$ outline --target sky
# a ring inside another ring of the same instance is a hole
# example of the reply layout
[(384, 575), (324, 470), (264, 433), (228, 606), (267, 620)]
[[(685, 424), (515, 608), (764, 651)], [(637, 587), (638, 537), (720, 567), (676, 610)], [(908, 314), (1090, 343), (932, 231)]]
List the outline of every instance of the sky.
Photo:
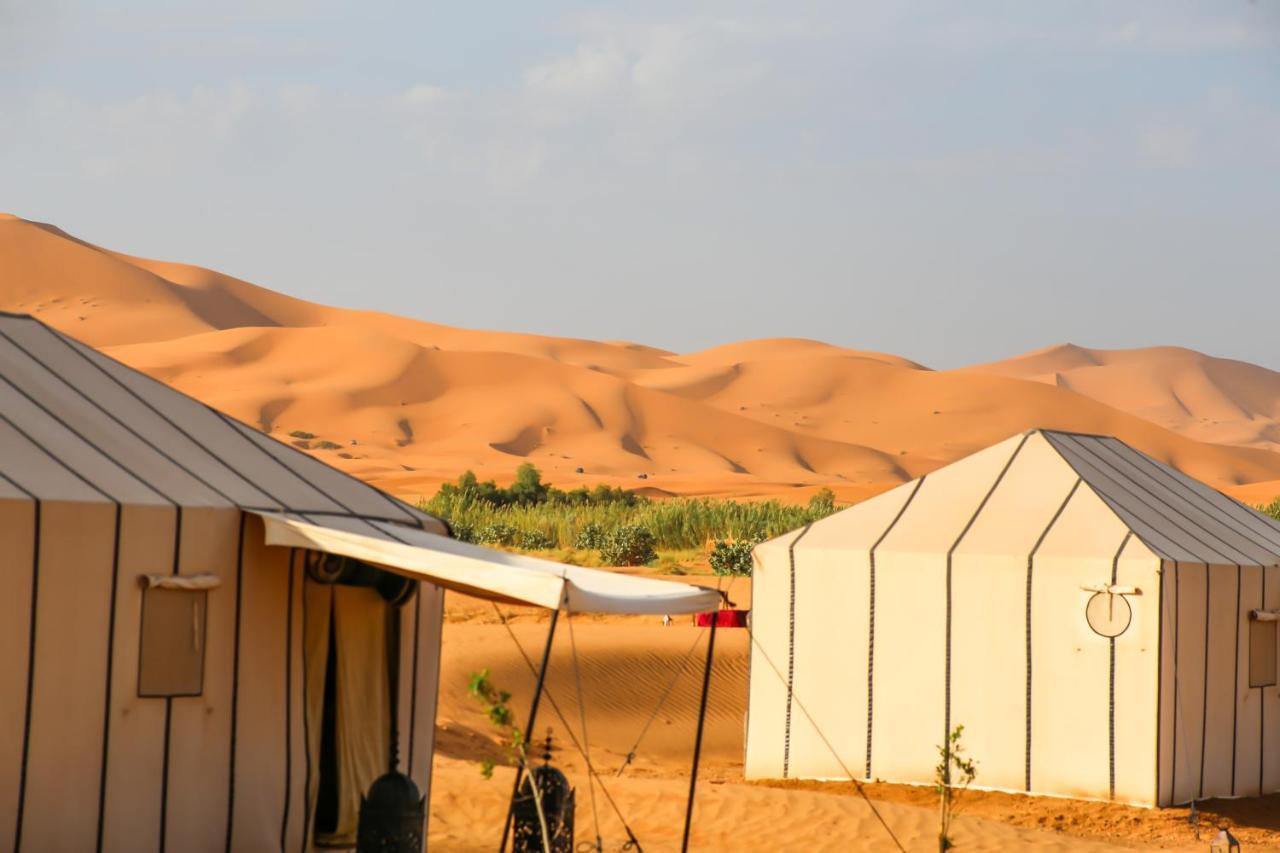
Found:
[(647, 343), (682, 353), (748, 337), (801, 337), (904, 355), (939, 369), (986, 361), (1061, 342), (1108, 348), (1173, 344), (1280, 368), (1280, 0), (956, 2), (478, 2), (231, 0), (196, 5), (157, 0), (0, 0), (0, 210), (55, 224), (84, 239), (129, 253), (207, 266), (292, 295), (329, 304), (376, 309), (452, 325)]

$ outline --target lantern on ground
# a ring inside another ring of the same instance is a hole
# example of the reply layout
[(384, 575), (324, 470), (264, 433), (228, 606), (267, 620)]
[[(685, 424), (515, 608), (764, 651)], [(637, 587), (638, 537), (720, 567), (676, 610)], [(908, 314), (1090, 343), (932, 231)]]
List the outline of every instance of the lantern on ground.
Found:
[(1238, 841), (1229, 831), (1226, 827), (1223, 827), (1211, 843), (1210, 849), (1210, 853), (1233, 853), (1242, 849)]
[[(513, 853), (540, 853), (544, 851), (541, 820), (545, 820), (550, 843), (548, 848), (555, 853), (571, 853), (574, 849), (574, 825), (575, 793), (564, 774), (549, 764), (551, 753), (551, 735), (549, 729), (544, 749), (543, 767), (530, 768), (529, 774), (513, 804), (514, 829), (513, 838)], [(534, 796), (540, 796), (542, 815), (540, 819)]]

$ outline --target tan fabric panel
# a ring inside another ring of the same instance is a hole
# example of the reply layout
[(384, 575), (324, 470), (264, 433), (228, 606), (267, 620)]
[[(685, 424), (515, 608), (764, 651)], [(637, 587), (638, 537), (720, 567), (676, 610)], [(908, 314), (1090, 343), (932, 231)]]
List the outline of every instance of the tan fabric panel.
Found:
[(241, 513), (234, 509), (210, 509), (186, 508), (182, 516), (182, 541), (179, 571), (180, 575), (213, 574), (222, 579), (222, 586), (208, 593), (208, 618), (203, 695), (193, 697), (171, 698), (170, 747), (167, 825), (167, 842), (170, 849), (189, 851), (220, 851), (224, 849), (229, 786), (231, 709), (239, 529)]
[[(1272, 793), (1280, 790), (1280, 686), (1257, 688), (1262, 698), (1263, 723), (1264, 733), (1262, 748), (1262, 788), (1265, 793)], [(1264, 609), (1272, 610), (1280, 608), (1280, 568), (1270, 567), (1265, 570), (1265, 584)]]
[(1201, 748), (1203, 729), (1203, 690), (1205, 669), (1206, 587), (1207, 565), (1179, 564), (1175, 567), (1178, 622), (1176, 682), (1175, 761), (1174, 804), (1183, 804), (1198, 796), (1199, 790)]
[[(1160, 601), (1159, 596), (1160, 559), (1136, 537), (1131, 537), (1116, 567), (1117, 585), (1135, 587), (1142, 593), (1126, 597), (1132, 612), (1132, 620), (1127, 630), (1115, 639), (1115, 693), (1114, 708), (1115, 730), (1115, 799), (1122, 802), (1154, 806), (1157, 796), (1155, 779), (1157, 746), (1153, 729), (1157, 715), (1157, 695), (1159, 680)], [(1082, 620), (1088, 593), (1080, 593), (1076, 617)]]
[[(293, 607), (292, 634), (290, 641), (291, 657), (290, 748), (288, 819), (285, 829), (285, 848), (289, 851), (301, 851), (308, 812), (308, 785), (307, 694), (305, 688), (307, 675), (305, 654), (306, 606), (305, 553), (296, 551), (291, 598)], [(246, 531), (246, 537), (258, 534), (252, 523)], [(273, 553), (279, 549), (266, 549)]]
[(1236, 565), (1216, 565), (1209, 568), (1209, 608), (1207, 720), (1205, 742), (1205, 761), (1202, 797), (1233, 796), (1233, 735), (1237, 730), (1237, 641), (1239, 630), (1237, 603), (1237, 584), (1243, 580)]
[(1027, 558), (1079, 478), (1042, 436), (1032, 435), (953, 555), (952, 689), (952, 725), (964, 725), (963, 741), (967, 749), (981, 760), (980, 785), (1022, 792), (1025, 788), (1026, 650)]
[[(870, 548), (888, 529), (918, 486), (913, 481), (859, 505), (858, 512), (839, 513), (815, 524), (796, 548), (795, 671), (788, 775), (803, 778), (845, 778), (851, 773), (861, 779), (866, 771), (867, 693), (867, 653), (869, 633)], [(841, 665), (834, 670), (824, 664), (836, 653)]]
[(946, 552), (953, 546), (1022, 440), (1020, 435), (927, 476), (906, 513), (877, 550), (876, 656), (873, 717), (883, 720), (894, 719), (894, 725), (873, 727), (873, 776), (891, 781), (932, 781), (937, 758), (936, 745), (942, 742), (945, 725), (946, 588)]
[(303, 598), (304, 628), (303, 647), (306, 753), (304, 760), (306, 771), (306, 797), (304, 805), (303, 822), (304, 850), (310, 850), (314, 844), (314, 823), (319, 784), (320, 748), (329, 633), (332, 627), (333, 586), (323, 585), (304, 578)]
[(94, 848), (102, 750), (102, 725), (105, 708), (107, 635), (115, 534), (115, 506), (48, 502), (42, 504), (35, 670), (22, 849), (30, 851), (79, 851)]
[(1259, 794), (1261, 753), (1260, 742), (1262, 719), (1262, 690), (1249, 687), (1250, 623), (1250, 611), (1262, 607), (1262, 567), (1245, 566), (1241, 574), (1239, 609), (1235, 623), (1238, 631), (1239, 653), (1239, 676), (1236, 686), (1237, 703), (1236, 718), (1236, 792), (1238, 796), (1250, 796)]
[[(408, 769), (420, 792), (430, 803), (430, 787), (435, 735), (436, 707), (439, 688), (441, 643), (444, 606), (444, 589), (422, 582), (412, 604), (419, 620), (417, 633), (418, 651), (417, 686), (417, 699), (412, 708), (413, 717), (407, 715), (401, 718), (411, 721), (411, 737), (409, 749), (410, 764)], [(410, 693), (402, 685), (402, 693)]]
[(807, 538), (796, 551), (795, 662), (788, 775), (794, 778), (862, 778), (865, 774), (867, 690), (868, 586), (868, 558), (865, 552), (807, 548)]
[[(285, 789), (290, 770), (286, 762), (293, 724), (286, 718), (288, 682), (294, 668), (289, 657), (297, 652), (288, 640), (292, 622), (300, 622), (301, 610), (291, 609), (290, 550), (263, 546), (261, 523), (256, 517), (246, 516), (240, 627), (240, 651), (235, 752), (234, 802), (231, 850), (267, 849), (279, 845), (285, 808)], [(294, 565), (294, 582), (301, 567)], [(215, 590), (210, 596), (222, 595), (225, 590)], [(295, 755), (301, 764), (301, 748)], [(301, 812), (294, 822), (301, 824)]]
[[(1092, 631), (1084, 616), (1089, 594), (1081, 590), (1081, 585), (1110, 582), (1113, 559), (1129, 531), (1087, 485), (1082, 483), (1043, 542), (1034, 560), (1032, 596), (1032, 733), (1031, 790), (1106, 800), (1110, 794), (1109, 763), (1109, 709), (1110, 643)], [(1155, 767), (1147, 768), (1150, 789)]]
[(1173, 563), (1163, 560), (1161, 568), (1161, 632), (1159, 713), (1158, 718), (1159, 756), (1157, 788), (1158, 792), (1157, 806), (1165, 807), (1172, 804), (1173, 762), (1175, 708), (1173, 700), (1174, 680), (1174, 655), (1176, 631), (1175, 590), (1173, 576)]
[(112, 677), (109, 751), (104, 816), (104, 850), (116, 853), (145, 853), (159, 848), (159, 835), (165, 717), (165, 700), (138, 698), (139, 629), (141, 622), (142, 590), (136, 579), (142, 574), (172, 572), (173, 560), (175, 512), (172, 508), (125, 506), (121, 522), (121, 544)]
[(782, 778), (787, 688), (786, 681), (789, 643), (790, 581), (788, 547), (804, 530), (799, 530), (757, 546), (753, 558), (754, 562), (751, 606), (752, 644), (749, 675), (749, 710), (744, 769), (747, 778)]
[(7, 845), (14, 836), (19, 790), (23, 734), (25, 719), (32, 568), (36, 533), (35, 502), (6, 500), (0, 502), (0, 542), (5, 543), (0, 555), (0, 574), (5, 578), (5, 594), (0, 597), (0, 647), (4, 652), (0, 657), (0, 840)]

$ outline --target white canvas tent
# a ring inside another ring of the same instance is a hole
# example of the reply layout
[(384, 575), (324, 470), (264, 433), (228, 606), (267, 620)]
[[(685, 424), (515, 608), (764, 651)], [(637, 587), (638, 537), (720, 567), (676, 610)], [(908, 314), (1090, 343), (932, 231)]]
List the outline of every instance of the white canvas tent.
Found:
[[(311, 850), (317, 842), (350, 840), (360, 796), (387, 767), (392, 715), (398, 721), (400, 768), (429, 793), (444, 589), (567, 610), (631, 613), (688, 613), (716, 608), (717, 593), (695, 587), (570, 567), (455, 542), (440, 521), (174, 391), (23, 315), (0, 314), (0, 695), (0, 849), (30, 851)], [(379, 586), (324, 583), (327, 553), (360, 560)], [(398, 704), (390, 709), (388, 625), (398, 622)], [(383, 588), (391, 589), (401, 616), (391, 622)], [(321, 742), (327, 733), (337, 740), (333, 753)]]
[(1164, 806), (1207, 797), (1249, 796), (1280, 790), (1280, 690), (1276, 685), (1276, 616), (1280, 608), (1280, 525), (1113, 438), (1037, 430), (1027, 432), (804, 528), (756, 547), (753, 592), (753, 643), (745, 769), (748, 778), (851, 778), (931, 784), (946, 731), (963, 724), (963, 744), (978, 763), (977, 787)]

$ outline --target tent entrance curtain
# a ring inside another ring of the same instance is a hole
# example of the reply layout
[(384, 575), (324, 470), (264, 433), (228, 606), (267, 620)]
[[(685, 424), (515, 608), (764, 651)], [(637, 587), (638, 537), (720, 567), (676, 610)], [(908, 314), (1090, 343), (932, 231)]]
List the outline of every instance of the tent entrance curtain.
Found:
[(310, 836), (318, 847), (354, 847), (361, 796), (387, 768), (390, 739), (389, 691), (387, 657), (387, 617), (389, 605), (371, 588), (319, 584), (307, 578), (305, 584), (304, 649), (308, 766), (313, 769), (309, 777), (307, 795)]

